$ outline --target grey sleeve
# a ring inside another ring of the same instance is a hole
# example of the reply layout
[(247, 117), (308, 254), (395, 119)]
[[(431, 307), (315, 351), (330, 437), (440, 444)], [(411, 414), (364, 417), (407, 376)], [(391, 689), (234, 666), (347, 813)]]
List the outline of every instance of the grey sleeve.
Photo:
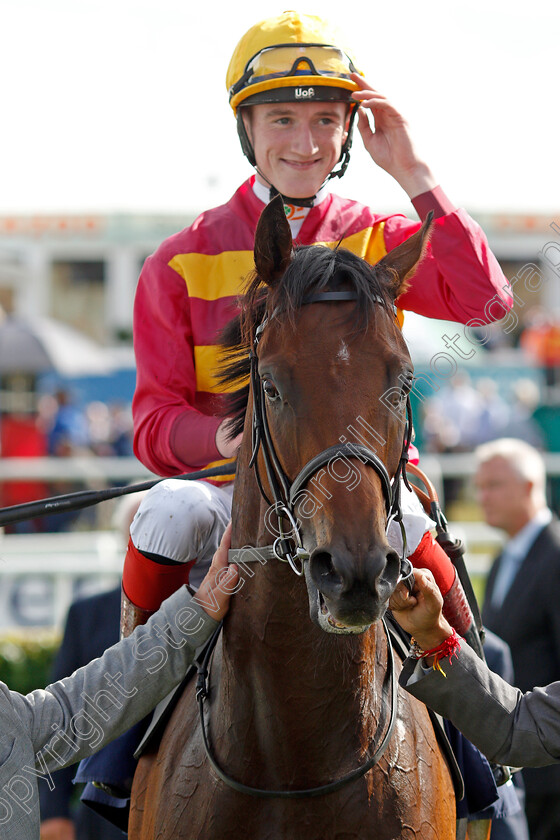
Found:
[(184, 585), (169, 598), (145, 625), (137, 627), (132, 635), (110, 648), (99, 658), (80, 668), (71, 676), (55, 682), (43, 690), (36, 690), (25, 696), (10, 692), (15, 711), (26, 724), (36, 754), (43, 756), (38, 762), (53, 770), (78, 761), (94, 752), (130, 728), (143, 717), (180, 682), (198, 647), (204, 643), (218, 625), (193, 600)]
[(542, 766), (560, 761), (560, 682), (522, 694), (488, 668), (464, 642), (457, 658), (441, 660), (446, 677), (434, 670), (425, 671), (417, 660), (407, 659), (400, 677), (400, 682), (409, 692), (456, 725), (470, 741), (493, 761), (514, 766)]

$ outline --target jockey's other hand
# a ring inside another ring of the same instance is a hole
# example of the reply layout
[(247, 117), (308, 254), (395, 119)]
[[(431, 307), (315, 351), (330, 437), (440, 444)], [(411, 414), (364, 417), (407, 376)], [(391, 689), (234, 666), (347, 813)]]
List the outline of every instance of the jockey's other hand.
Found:
[(229, 421), (227, 417), (226, 419), (222, 421), (216, 432), (215, 441), (216, 447), (223, 458), (231, 458), (236, 456), (243, 436), (242, 433), (231, 439), (229, 437)]

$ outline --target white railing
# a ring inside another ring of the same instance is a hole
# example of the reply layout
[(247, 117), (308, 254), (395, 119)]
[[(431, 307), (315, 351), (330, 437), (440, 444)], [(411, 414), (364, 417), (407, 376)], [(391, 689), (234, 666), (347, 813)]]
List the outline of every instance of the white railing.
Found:
[[(135, 457), (100, 457), (93, 455), (68, 458), (47, 457), (43, 458), (0, 458), (0, 481), (21, 479), (64, 480), (93, 481), (140, 481), (159, 477), (148, 471)], [(474, 459), (472, 453), (455, 453), (453, 454), (422, 454), (421, 466), (424, 471), (434, 482), (442, 478), (453, 477), (471, 477), (475, 470)], [(544, 458), (548, 475), (552, 477), (560, 476), (560, 453), (545, 453)]]
[[(84, 509), (90, 514), (81, 517), (77, 526), (95, 530), (74, 530), (57, 533), (7, 534), (0, 527), (0, 631), (15, 627), (62, 627), (70, 603), (77, 597), (117, 585), (120, 580), (125, 550), (123, 538), (116, 530), (110, 530), (112, 514), (119, 503), (118, 499)], [(64, 483), (77, 483), (86, 489), (101, 489), (117, 484), (134, 484), (160, 478), (149, 471), (135, 458), (109, 458), (83, 456), (74, 458), (0, 458), (0, 482), (38, 480), (51, 485), (47, 495), (55, 496), (65, 492)]]
[(66, 458), (56, 457), (32, 458), (0, 458), (0, 481), (32, 479), (50, 481), (67, 481), (100, 482), (109, 483), (113, 481), (139, 481), (157, 478), (134, 457), (101, 457), (93, 455)]
[[(0, 533), (0, 631), (14, 627), (61, 627), (70, 603), (76, 597), (118, 585), (121, 576), (125, 547), (121, 536), (113, 531), (69, 532), (53, 534), (4, 534)], [(472, 522), (463, 523), (449, 522), (452, 535), (465, 541), (468, 550), (465, 559), (470, 575), (485, 575), (493, 555), (500, 545), (500, 534), (482, 523)]]
[[(117, 584), (120, 579), (124, 554), (123, 538), (118, 532), (109, 530), (111, 523), (107, 511), (113, 502), (95, 506), (106, 513), (96, 516), (95, 530), (32, 534), (3, 534), (0, 528), (0, 629), (16, 625), (60, 627), (70, 602), (76, 595)], [(77, 458), (0, 459), (0, 481), (35, 479), (51, 482), (64, 481), (77, 481), (94, 488), (110, 486), (115, 482), (135, 483), (158, 478), (148, 471), (134, 458), (81, 457)], [(492, 558), (501, 544), (501, 533), (481, 522), (449, 521), (451, 534), (464, 541), (467, 550), (465, 559), (470, 575), (485, 576)], [(449, 477), (471, 478), (474, 472), (474, 461), (471, 454), (442, 455), (426, 455), (422, 457), (422, 468), (434, 484), (441, 498), (443, 479)], [(548, 475), (560, 476), (560, 453), (549, 453), (545, 457)]]
[(71, 601), (77, 597), (112, 587), (120, 582), (125, 550), (122, 539), (116, 532), (106, 531), (33, 534), (3, 534), (0, 530), (0, 630), (12, 627), (61, 627)]

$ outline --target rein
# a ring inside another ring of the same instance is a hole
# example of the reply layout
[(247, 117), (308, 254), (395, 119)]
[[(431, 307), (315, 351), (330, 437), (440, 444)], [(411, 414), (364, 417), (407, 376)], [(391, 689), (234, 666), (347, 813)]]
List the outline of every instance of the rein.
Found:
[[(104, 501), (133, 493), (148, 490), (165, 479), (160, 478), (122, 487), (105, 488), (97, 491), (89, 490), (76, 492), (11, 506), (0, 509), (0, 526), (27, 520), (47, 514), (55, 514), (82, 509)], [(219, 466), (173, 477), (182, 480), (195, 480), (234, 474), (236, 465), (234, 461)]]
[(395, 667), (393, 649), (386, 622), (383, 617), (382, 622), (387, 642), (388, 660), (382, 687), (380, 718), (373, 739), (374, 743), (385, 726), (387, 700), (389, 701), (390, 711), (389, 720), (380, 743), (374, 753), (364, 764), (336, 780), (313, 788), (297, 790), (269, 790), (246, 785), (234, 779), (223, 771), (213, 754), (204, 717), (204, 702), (209, 693), (208, 682), (211, 657), (222, 628), (222, 624), (218, 627), (205, 652), (204, 658), (198, 669), (196, 692), (202, 733), (206, 754), (212, 767), (220, 779), (231, 788), (238, 792), (260, 798), (301, 799), (329, 794), (339, 790), (347, 784), (363, 776), (379, 762), (387, 747), (393, 732), (396, 720), (397, 702), (397, 681), (395, 677)]

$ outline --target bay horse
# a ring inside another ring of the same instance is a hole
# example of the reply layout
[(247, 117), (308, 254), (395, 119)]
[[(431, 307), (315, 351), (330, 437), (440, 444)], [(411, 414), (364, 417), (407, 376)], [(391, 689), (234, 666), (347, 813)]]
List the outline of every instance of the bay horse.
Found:
[(386, 542), (387, 519), (398, 514), (398, 485), (408, 438), (407, 395), (412, 383), (412, 363), (395, 315), (394, 300), (402, 293), (428, 241), (429, 223), (372, 267), (345, 249), (313, 246), (293, 250), (290, 231), (279, 196), (264, 209), (255, 237), (255, 273), (238, 318), (226, 331), (230, 357), (223, 376), (232, 389), (232, 437), (244, 426), (233, 497), (232, 554), (240, 566), (240, 581), (210, 663), (208, 697), (199, 700), (205, 725), (198, 719), (194, 684), (189, 684), (174, 710), (158, 748), (140, 758), (133, 785), (128, 837), (138, 840), (363, 840), (450, 840), (457, 835), (454, 785), (426, 708), (398, 687), (383, 617), (400, 574), (401, 558)]

